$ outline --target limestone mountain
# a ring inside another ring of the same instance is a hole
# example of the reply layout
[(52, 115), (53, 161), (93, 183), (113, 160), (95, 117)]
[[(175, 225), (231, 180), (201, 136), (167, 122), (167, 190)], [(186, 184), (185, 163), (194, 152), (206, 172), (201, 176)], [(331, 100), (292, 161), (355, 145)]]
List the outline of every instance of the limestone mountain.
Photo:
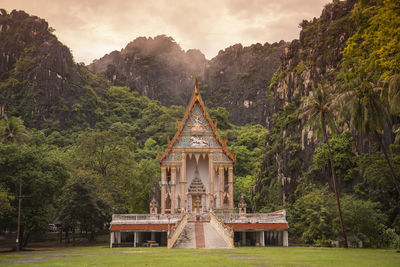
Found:
[(201, 92), (208, 106), (215, 107), (224, 106), (230, 113), (230, 120), (235, 123), (242, 124), (253, 122), (264, 124), (265, 118), (266, 101), (265, 90), (278, 66), (280, 57), (287, 44), (283, 41), (272, 44), (257, 44), (247, 47), (237, 44), (219, 52), (217, 56), (211, 60), (207, 60), (199, 50), (189, 50), (185, 52), (172, 38), (163, 35), (153, 38), (140, 37), (131, 42), (121, 51), (114, 51), (95, 61), (88, 68), (95, 73), (104, 75), (113, 85), (125, 85), (152, 99), (158, 100), (165, 105), (186, 105), (191, 93), (195, 72), (199, 75)]
[(48, 26), (46, 21), (36, 16), (31, 16), (24, 12), (14, 10), (9, 14), (1, 8), (0, 21), (0, 110), (10, 115), (21, 116), (29, 127), (67, 128), (77, 124), (93, 124), (98, 100), (97, 94), (103, 94), (108, 82), (100, 79), (88, 71), (86, 67), (76, 64), (69, 48), (62, 44), (53, 33), (54, 29)]
[(209, 107), (215, 107), (224, 106), (229, 112), (231, 121), (237, 124), (258, 123), (265, 125), (266, 116), (266, 112), (270, 104), (266, 94), (267, 87), (271, 80), (280, 63), (280, 58), (287, 43), (283, 41), (271, 44), (267, 43), (263, 45), (258, 43), (244, 48), (240, 43), (220, 51), (217, 56), (212, 59), (207, 66), (203, 80), (204, 84), (201, 86), (206, 102)]
[(163, 35), (152, 38), (140, 37), (129, 43), (125, 48), (120, 51), (114, 51), (97, 60), (88, 66), (90, 70), (96, 73), (102, 73), (113, 85), (127, 85), (133, 90), (138, 92), (152, 99), (158, 100), (165, 105), (186, 105), (192, 91), (195, 74), (203, 75), (207, 62), (205, 56), (198, 50), (193, 50), (183, 51), (179, 45), (170, 37)]
[[(300, 118), (302, 98), (310, 96), (319, 83), (324, 81), (330, 86), (335, 86), (335, 79), (341, 67), (342, 52), (346, 45), (346, 41), (355, 33), (354, 22), (352, 16), (352, 11), (356, 0), (348, 0), (346, 1), (339, 1), (326, 5), (322, 12), (321, 16), (310, 21), (304, 20), (300, 23), (301, 29), (299, 40), (293, 40), (284, 51), (279, 68), (275, 74), (268, 91), (269, 101), (266, 112), (266, 124), (271, 133), (267, 139), (266, 148), (266, 155), (256, 189), (262, 202), (268, 201), (268, 187), (275, 183), (276, 177), (280, 182), (281, 196), (283, 200), (294, 192), (298, 183), (298, 179), (308, 170), (311, 165), (315, 147), (315, 136), (312, 131), (307, 131), (305, 127), (308, 118)], [(330, 182), (328, 173), (322, 182)]]

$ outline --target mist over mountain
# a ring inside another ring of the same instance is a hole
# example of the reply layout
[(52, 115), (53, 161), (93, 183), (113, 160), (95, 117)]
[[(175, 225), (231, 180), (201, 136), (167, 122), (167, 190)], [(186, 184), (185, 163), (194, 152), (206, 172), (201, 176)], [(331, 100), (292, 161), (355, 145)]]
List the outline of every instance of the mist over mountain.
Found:
[(141, 94), (160, 101), (163, 105), (185, 105), (189, 98), (193, 88), (195, 75), (197, 72), (200, 77), (204, 74), (207, 62), (205, 56), (198, 50), (193, 50), (183, 51), (179, 45), (170, 37), (163, 35), (152, 38), (140, 37), (129, 43), (125, 48), (120, 51), (114, 51), (95, 61), (87, 67), (96, 74), (103, 74), (113, 85), (124, 85), (129, 86), (132, 90), (140, 92)]
[(133, 90), (151, 98), (159, 101), (164, 105), (186, 105), (192, 91), (195, 72), (199, 76), (201, 92), (206, 103), (209, 107), (225, 107), (230, 113), (230, 119), (235, 123), (242, 124), (253, 122), (264, 124), (265, 120), (266, 98), (266, 88), (279, 65), (281, 56), (287, 43), (283, 41), (272, 44), (255, 44), (247, 47), (237, 44), (220, 51), (212, 60), (207, 60), (200, 50), (189, 50), (185, 52), (171, 37), (161, 35), (154, 38), (140, 37), (131, 42), (121, 51), (114, 51), (95, 61), (88, 66), (92, 72), (103, 75), (114, 85), (127, 85)]

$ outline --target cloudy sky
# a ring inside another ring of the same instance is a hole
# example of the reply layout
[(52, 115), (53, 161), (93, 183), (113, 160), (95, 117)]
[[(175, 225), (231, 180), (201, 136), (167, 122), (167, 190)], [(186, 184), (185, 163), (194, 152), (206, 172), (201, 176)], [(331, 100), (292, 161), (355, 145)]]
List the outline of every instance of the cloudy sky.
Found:
[(299, 32), (298, 25), (302, 20), (320, 16), (323, 6), (332, 0), (202, 0), (198, 1), (188, 0), (72, 0), (1, 0), (0, 8), (5, 8), (9, 14), (12, 9), (23, 10), (32, 15), (36, 15), (47, 20), (50, 26), (56, 29), (55, 33), (61, 42), (68, 46), (72, 51), (76, 61), (89, 63), (94, 59), (99, 58), (105, 54), (125, 47), (128, 42), (140, 36), (152, 37), (162, 34), (173, 37), (178, 44), (185, 50), (193, 48), (199, 49), (210, 59), (216, 55), (218, 51), (236, 43), (247, 45), (258, 42), (263, 43), (268, 42), (272, 43), (281, 40), (289, 41), (298, 38)]

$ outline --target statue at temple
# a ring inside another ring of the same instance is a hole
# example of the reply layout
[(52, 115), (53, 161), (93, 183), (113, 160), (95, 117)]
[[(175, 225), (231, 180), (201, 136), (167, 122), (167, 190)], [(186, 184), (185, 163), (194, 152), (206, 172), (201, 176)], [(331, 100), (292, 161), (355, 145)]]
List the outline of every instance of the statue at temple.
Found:
[(247, 204), (244, 198), (244, 196), (245, 195), (241, 194), (241, 198), (238, 205), (239, 210), (239, 214), (246, 214), (246, 210)]
[(153, 196), (152, 202), (151, 200), (149, 207), (150, 205), (150, 214), (157, 214), (158, 212), (158, 204), (154, 197)]

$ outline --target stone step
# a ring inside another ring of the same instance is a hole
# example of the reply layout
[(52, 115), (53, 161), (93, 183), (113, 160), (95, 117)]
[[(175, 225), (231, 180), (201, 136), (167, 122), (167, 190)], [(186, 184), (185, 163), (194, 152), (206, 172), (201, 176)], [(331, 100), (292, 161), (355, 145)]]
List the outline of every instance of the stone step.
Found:
[(205, 223), (200, 222), (196, 222), (195, 224), (195, 228), (196, 244), (196, 248), (205, 248), (205, 242), (204, 229), (203, 224)]
[(196, 248), (195, 232), (195, 228), (194, 223), (189, 223), (191, 222), (187, 223), (185, 227), (182, 231), (180, 235), (176, 241), (173, 247), (174, 248)]
[(188, 222), (173, 246), (173, 248), (229, 248), (229, 245), (221, 235), (209, 221), (195, 221), (191, 222)]
[(217, 248), (215, 249), (222, 248), (230, 248), (229, 244), (228, 244), (219, 232), (215, 228), (211, 223), (204, 223), (203, 225), (204, 229), (205, 243), (205, 248)]

